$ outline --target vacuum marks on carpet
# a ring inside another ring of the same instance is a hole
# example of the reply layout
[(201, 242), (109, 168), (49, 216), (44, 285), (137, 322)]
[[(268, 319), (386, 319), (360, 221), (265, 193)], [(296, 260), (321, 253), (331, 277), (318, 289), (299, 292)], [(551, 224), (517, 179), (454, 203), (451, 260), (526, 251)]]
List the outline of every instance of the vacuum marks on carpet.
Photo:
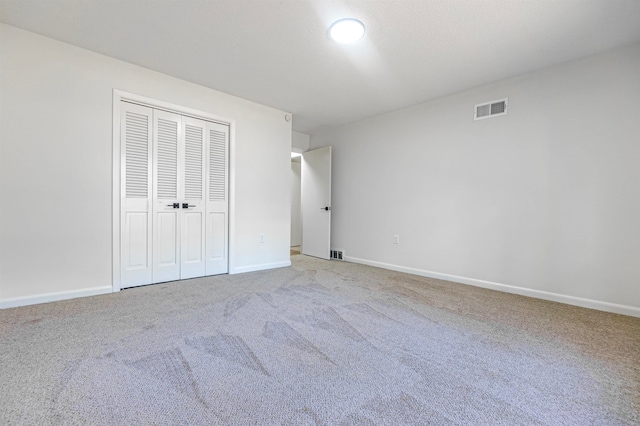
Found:
[(50, 422), (28, 422), (24, 424), (94, 424), (98, 425), (123, 424), (222, 424), (221, 419), (204, 401), (200, 396), (188, 363), (179, 349), (176, 348), (152, 354), (134, 361), (120, 360), (118, 356), (107, 356), (83, 358), (70, 363), (60, 377), (60, 385), (49, 407)]
[(241, 337), (237, 336), (222, 334), (218, 334), (205, 337), (191, 338), (186, 340), (187, 345), (204, 352), (232, 363), (260, 372), (265, 375), (270, 376), (269, 373), (251, 349)]
[(269, 321), (264, 324), (263, 336), (275, 342), (284, 344), (299, 349), (308, 353), (315, 354), (335, 365), (333, 361), (316, 347), (315, 345), (305, 338), (285, 322), (273, 322)]
[(303, 318), (298, 318), (299, 321), (307, 324), (313, 327), (323, 329), (332, 332), (341, 336), (357, 342), (367, 342), (367, 339), (348, 322), (343, 318), (331, 307), (315, 311), (313, 315), (310, 315)]
[(152, 375), (158, 379), (168, 382), (175, 388), (188, 395), (195, 398), (199, 398), (198, 392), (191, 368), (187, 360), (179, 348), (174, 349), (156, 353), (133, 362), (125, 362), (125, 364)]
[(256, 296), (260, 297), (263, 301), (271, 307), (275, 309), (277, 309), (277, 307), (275, 303), (274, 302), (272, 295), (268, 293), (264, 293), (258, 292), (257, 291)]
[(389, 398), (376, 398), (360, 407), (358, 414), (353, 414), (342, 423), (343, 425), (362, 424), (395, 424), (418, 425), (451, 425), (458, 424), (405, 392), (401, 392), (399, 395)]
[(230, 317), (236, 312), (246, 305), (249, 301), (251, 299), (251, 295), (243, 295), (235, 297), (226, 303), (224, 311), (224, 315), (225, 319)]
[(326, 425), (322, 418), (311, 409), (308, 407), (304, 407), (304, 408), (297, 410), (291, 418), (282, 423), (283, 426), (297, 426), (301, 425), (318, 426), (322, 426)]
[(343, 307), (352, 311), (363, 314), (369, 315), (377, 319), (384, 321), (392, 321), (396, 323), (404, 324), (400, 322), (373, 308), (367, 303), (353, 303), (355, 304), (344, 305)]

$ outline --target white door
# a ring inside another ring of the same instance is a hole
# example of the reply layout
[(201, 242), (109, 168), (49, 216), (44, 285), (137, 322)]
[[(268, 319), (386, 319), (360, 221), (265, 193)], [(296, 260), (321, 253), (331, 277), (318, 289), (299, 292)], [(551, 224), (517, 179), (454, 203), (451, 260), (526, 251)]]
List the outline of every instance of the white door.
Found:
[(181, 195), (179, 189), (182, 183), (183, 158), (184, 146), (182, 116), (164, 111), (154, 110), (153, 179), (153, 198), (152, 202), (153, 216), (153, 283), (169, 281), (180, 279), (181, 259), (181, 229), (180, 225), (181, 207)]
[(228, 176), (229, 126), (184, 116), (174, 113), (121, 102), (121, 206), (121, 288), (224, 273), (228, 273)]
[(154, 115), (155, 128), (154, 183), (154, 234), (154, 257), (153, 282), (160, 282), (205, 276), (205, 213), (206, 209), (205, 194), (205, 178), (206, 166), (205, 159), (207, 122), (193, 118), (181, 116), (177, 114), (155, 110)]
[(152, 123), (153, 109), (127, 103), (121, 103), (121, 127), (120, 131), (121, 157), (120, 171), (121, 183), (120, 199), (121, 205), (120, 228), (121, 248), (120, 252), (121, 272), (121, 288), (137, 285), (151, 284), (152, 280), (152, 223), (150, 203), (152, 190), (151, 177)]
[(331, 209), (331, 147), (326, 147), (302, 153), (301, 182), (302, 214), (302, 254), (318, 257), (328, 260), (330, 255)]
[(205, 171), (206, 129), (208, 124), (204, 121), (183, 116), (184, 130), (184, 167), (180, 174), (183, 178), (179, 193), (181, 201), (180, 217), (181, 229), (181, 258), (180, 279), (186, 279), (205, 275)]
[(215, 123), (207, 122), (207, 129), (208, 142), (207, 147), (207, 169), (208, 173), (206, 197), (206, 275), (228, 273), (228, 174), (229, 160), (228, 156), (229, 148), (229, 126)]

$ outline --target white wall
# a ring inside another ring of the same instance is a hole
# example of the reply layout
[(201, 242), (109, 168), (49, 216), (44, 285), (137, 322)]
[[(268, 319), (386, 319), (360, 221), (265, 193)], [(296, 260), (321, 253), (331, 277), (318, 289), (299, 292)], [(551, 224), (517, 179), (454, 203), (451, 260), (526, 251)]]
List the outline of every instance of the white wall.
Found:
[(302, 243), (302, 228), (301, 205), (301, 161), (292, 161), (291, 165), (291, 239), (290, 246), (300, 246)]
[[(476, 89), (311, 136), (311, 148), (333, 145), (332, 246), (343, 248), (350, 259), (525, 294), (640, 316), (640, 44), (620, 49)], [(474, 104), (509, 97), (509, 115), (473, 122)], [(400, 244), (393, 245), (393, 234), (400, 234)]]
[[(0, 307), (106, 291), (111, 288), (112, 136), (112, 95), (116, 89), (234, 119), (236, 124), (235, 163), (235, 250), (235, 271), (240, 271), (287, 265), (289, 261), (290, 226), (290, 171), (291, 125), (284, 118), (284, 112), (260, 105), (9, 26), (0, 23), (0, 200)], [(259, 233), (265, 233), (266, 243), (259, 244)]]
[(310, 136), (306, 134), (294, 131), (292, 133), (292, 151), (300, 153), (307, 151), (309, 149), (310, 141)]
[[(292, 161), (291, 168), (291, 237), (290, 246), (300, 246), (302, 243), (302, 228), (301, 205), (301, 163)], [(309, 150), (310, 140), (310, 135), (294, 131), (292, 133), (292, 152), (302, 153)]]

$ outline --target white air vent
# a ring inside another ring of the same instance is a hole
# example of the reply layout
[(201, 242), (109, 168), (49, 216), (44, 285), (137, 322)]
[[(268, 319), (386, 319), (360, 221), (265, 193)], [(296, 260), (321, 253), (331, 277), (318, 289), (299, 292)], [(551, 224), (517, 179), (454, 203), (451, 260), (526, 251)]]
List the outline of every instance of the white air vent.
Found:
[(344, 250), (340, 249), (331, 249), (330, 252), (330, 259), (333, 260), (340, 260), (340, 261), (344, 260)]
[(475, 105), (475, 111), (474, 120), (477, 120), (494, 117), (507, 114), (507, 109), (508, 97), (503, 99), (494, 101), (486, 103)]

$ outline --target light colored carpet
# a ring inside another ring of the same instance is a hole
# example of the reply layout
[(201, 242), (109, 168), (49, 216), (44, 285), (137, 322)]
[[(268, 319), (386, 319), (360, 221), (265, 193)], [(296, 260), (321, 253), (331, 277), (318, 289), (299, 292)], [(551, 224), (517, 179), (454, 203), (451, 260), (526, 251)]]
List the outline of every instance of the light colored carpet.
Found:
[(363, 425), (490, 424), (639, 425), (640, 417), (640, 319), (579, 308), (348, 263), (323, 261), (299, 255), (292, 258), (293, 267), (231, 276), (210, 277), (133, 289), (114, 294), (0, 311), (0, 424), (97, 424)]

